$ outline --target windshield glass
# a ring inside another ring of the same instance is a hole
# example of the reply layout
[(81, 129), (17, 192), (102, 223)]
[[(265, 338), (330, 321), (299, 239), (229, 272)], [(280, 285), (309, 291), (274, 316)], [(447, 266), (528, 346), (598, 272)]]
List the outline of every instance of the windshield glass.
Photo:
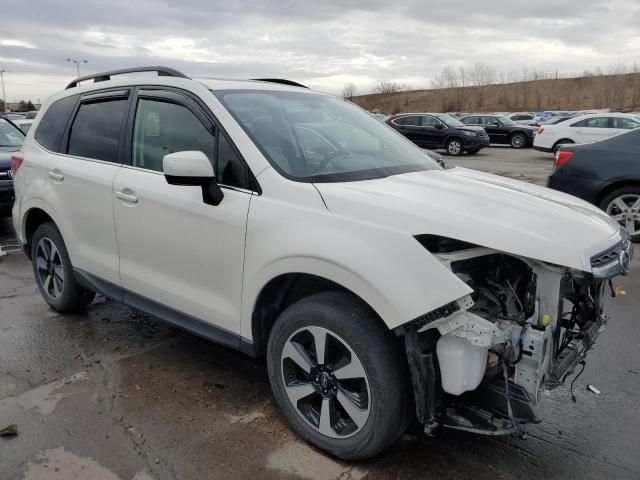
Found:
[(440, 115), (436, 117), (449, 127), (464, 127), (466, 126), (462, 122), (455, 118), (449, 115)]
[(365, 111), (343, 100), (331, 96), (302, 92), (254, 90), (227, 90), (213, 92), (235, 118), (268, 159), (273, 167), (286, 177), (294, 180), (312, 182), (334, 182), (373, 179), (408, 172), (441, 168), (413, 144)]
[(517, 124), (506, 116), (497, 116), (496, 119), (500, 121), (502, 125), (507, 126), (513, 126)]
[(0, 147), (15, 147), (20, 148), (24, 140), (24, 135), (21, 130), (15, 127), (5, 119), (0, 118)]

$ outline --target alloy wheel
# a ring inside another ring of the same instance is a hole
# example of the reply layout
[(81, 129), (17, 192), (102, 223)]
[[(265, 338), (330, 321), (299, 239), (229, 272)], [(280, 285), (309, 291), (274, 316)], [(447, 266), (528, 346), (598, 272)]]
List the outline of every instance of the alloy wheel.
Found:
[(36, 253), (35, 260), (38, 279), (44, 291), (53, 299), (58, 299), (62, 295), (64, 288), (64, 268), (60, 253), (52, 240), (47, 237), (43, 237), (39, 241), (36, 248)]
[(615, 198), (607, 207), (605, 212), (627, 229), (631, 236), (640, 234), (640, 195), (636, 194), (626, 194)]
[(461, 142), (458, 140), (453, 140), (449, 142), (448, 147), (448, 152), (452, 155), (457, 155), (461, 153), (462, 147)]
[(314, 326), (308, 326), (294, 332), (285, 343), (281, 356), (282, 375), (286, 394), (296, 411), (310, 426), (323, 435), (333, 438), (345, 438), (354, 435), (364, 427), (371, 413), (371, 401), (368, 377), (362, 364), (355, 353), (343, 339), (326, 329)]
[(517, 148), (522, 148), (524, 145), (525, 140), (523, 136), (517, 134), (512, 137), (511, 143), (512, 147)]

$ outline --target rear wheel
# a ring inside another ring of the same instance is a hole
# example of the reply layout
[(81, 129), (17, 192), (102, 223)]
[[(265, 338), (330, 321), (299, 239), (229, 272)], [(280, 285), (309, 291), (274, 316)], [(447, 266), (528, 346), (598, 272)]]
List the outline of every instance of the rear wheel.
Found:
[(292, 426), (302, 438), (328, 453), (344, 459), (364, 459), (377, 454), (392, 444), (406, 429), (409, 417), (409, 385), (407, 381), (406, 364), (396, 340), (370, 309), (356, 298), (343, 292), (323, 292), (302, 299), (285, 310), (275, 324), (269, 338), (267, 359), (270, 381), (276, 401)]
[(527, 140), (526, 136), (522, 133), (514, 133), (510, 138), (510, 144), (512, 148), (518, 149), (525, 148), (527, 145)]
[(31, 243), (31, 256), (35, 280), (42, 297), (55, 310), (61, 312), (69, 312), (83, 308), (93, 300), (95, 293), (80, 286), (75, 280), (71, 263), (62, 237), (56, 226), (52, 223), (44, 223), (38, 227), (34, 233)]
[(455, 137), (448, 140), (445, 145), (445, 149), (449, 155), (454, 156), (460, 156), (463, 152), (463, 141), (459, 138)]
[(600, 205), (603, 210), (627, 229), (631, 237), (633, 242), (640, 242), (640, 187), (632, 186), (621, 188), (612, 192), (604, 198)]
[(561, 139), (554, 144), (553, 148), (553, 152), (554, 154), (564, 145), (571, 144), (575, 143), (571, 140), (569, 139)]

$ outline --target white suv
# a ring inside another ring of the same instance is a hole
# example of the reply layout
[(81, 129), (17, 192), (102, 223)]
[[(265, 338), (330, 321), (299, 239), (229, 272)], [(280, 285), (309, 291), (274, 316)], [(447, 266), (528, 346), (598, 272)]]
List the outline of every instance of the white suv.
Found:
[(593, 205), (552, 190), (462, 168), (442, 169), (408, 140), (351, 103), (284, 81), (192, 80), (169, 68), (152, 67), (159, 75), (125, 77), (132, 69), (81, 78), (47, 101), (30, 130), (21, 153), (13, 158), (16, 198), (13, 214), (15, 230), (33, 264), (36, 282), (47, 304), (62, 313), (88, 306), (96, 292), (253, 356), (265, 355), (276, 402), (300, 436), (329, 453), (348, 459), (367, 458), (390, 446), (416, 417), (428, 432), (439, 426), (490, 434), (509, 433), (536, 419), (535, 406), (542, 390), (559, 385), (581, 360), (605, 324), (602, 302), (610, 278), (628, 271), (632, 250), (626, 231)]

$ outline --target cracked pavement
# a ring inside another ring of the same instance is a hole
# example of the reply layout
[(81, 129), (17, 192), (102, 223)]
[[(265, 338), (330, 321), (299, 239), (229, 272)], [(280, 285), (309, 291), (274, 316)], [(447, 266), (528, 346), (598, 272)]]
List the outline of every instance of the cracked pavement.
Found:
[[(587, 359), (586, 371), (575, 384), (577, 403), (571, 402), (568, 385), (555, 390), (541, 402), (542, 423), (529, 428), (526, 440), (512, 437), (493, 438), (442, 430), (433, 438), (410, 431), (390, 451), (370, 461), (354, 463), (336, 461), (305, 445), (294, 435), (272, 403), (265, 364), (196, 337), (100, 297), (83, 313), (61, 316), (48, 308), (33, 284), (31, 266), (21, 253), (0, 257), (0, 428), (17, 423), (18, 436), (0, 437), (0, 476), (1, 480), (79, 479), (104, 480), (289, 478), (293, 479), (472, 478), (570, 478), (591, 479), (640, 477), (640, 417), (635, 413), (640, 399), (640, 341), (637, 325), (640, 302), (640, 254), (635, 260), (631, 276), (619, 281), (629, 294), (610, 302), (611, 321)], [(491, 148), (474, 157), (446, 161), (544, 184), (552, 157), (533, 152)], [(0, 244), (10, 243), (13, 236), (9, 220), (0, 221)], [(586, 391), (586, 384), (593, 384), (603, 392), (596, 396)]]

